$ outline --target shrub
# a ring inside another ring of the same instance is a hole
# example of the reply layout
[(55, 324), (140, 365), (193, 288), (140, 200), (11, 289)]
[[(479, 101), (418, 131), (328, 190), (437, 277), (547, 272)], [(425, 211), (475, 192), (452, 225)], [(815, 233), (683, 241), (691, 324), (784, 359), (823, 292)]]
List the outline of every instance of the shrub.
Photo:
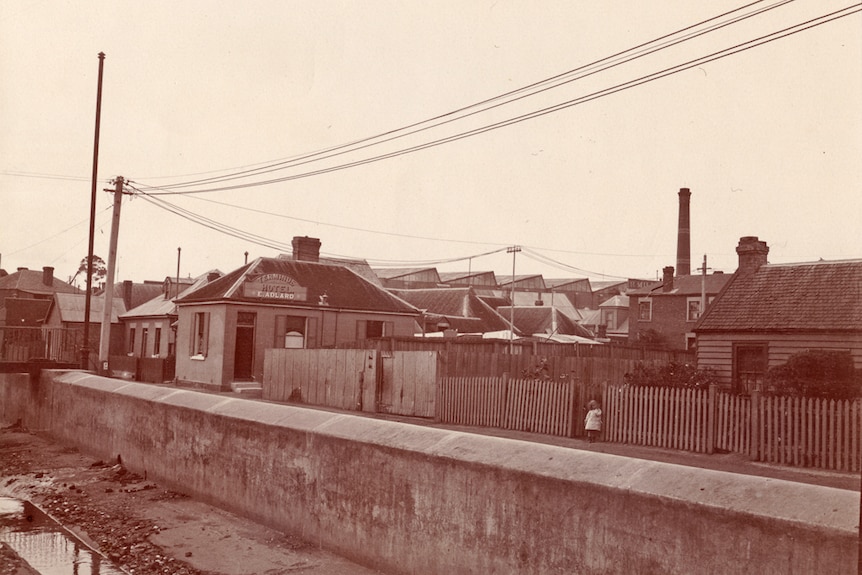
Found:
[(658, 365), (645, 365), (640, 361), (633, 371), (625, 375), (626, 384), (634, 386), (653, 387), (667, 387), (703, 389), (716, 382), (716, 378), (710, 369), (699, 370), (693, 365), (686, 363), (674, 362)]
[(766, 374), (764, 391), (770, 394), (832, 399), (848, 399), (862, 396), (862, 372), (854, 368), (854, 361), (850, 352), (817, 350), (810, 350), (791, 355), (785, 364), (771, 368)]

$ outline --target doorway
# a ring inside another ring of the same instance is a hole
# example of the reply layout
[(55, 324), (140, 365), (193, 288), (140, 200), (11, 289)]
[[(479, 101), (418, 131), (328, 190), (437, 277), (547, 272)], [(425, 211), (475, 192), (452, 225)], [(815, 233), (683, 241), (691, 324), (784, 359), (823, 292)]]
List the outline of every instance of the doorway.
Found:
[(249, 381), (253, 380), (254, 352), (256, 314), (253, 312), (239, 312), (237, 318), (236, 338), (234, 358), (234, 381)]

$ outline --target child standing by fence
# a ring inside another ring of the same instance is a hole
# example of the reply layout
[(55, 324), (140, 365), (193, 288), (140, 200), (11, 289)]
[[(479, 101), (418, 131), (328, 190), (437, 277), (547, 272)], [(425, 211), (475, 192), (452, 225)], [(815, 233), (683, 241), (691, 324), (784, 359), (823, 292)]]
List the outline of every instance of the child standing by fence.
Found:
[(595, 400), (591, 400), (588, 405), (589, 409), (585, 418), (585, 429), (589, 442), (592, 443), (597, 439), (601, 430), (602, 420), (602, 412)]

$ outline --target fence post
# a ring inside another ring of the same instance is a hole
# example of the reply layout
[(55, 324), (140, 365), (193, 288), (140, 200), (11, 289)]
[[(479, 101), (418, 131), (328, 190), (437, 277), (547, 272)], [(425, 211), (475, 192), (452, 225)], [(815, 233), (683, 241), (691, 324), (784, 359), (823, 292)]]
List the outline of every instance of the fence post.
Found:
[(707, 414), (707, 433), (706, 437), (707, 441), (707, 454), (714, 454), (715, 442), (715, 435), (716, 409), (717, 411), (716, 400), (717, 396), (715, 383), (710, 383), (708, 391)]
[(751, 411), (749, 436), (750, 442), (750, 449), (749, 453), (750, 459), (757, 461), (759, 458), (760, 434), (759, 408), (760, 392), (756, 387), (751, 392), (750, 399), (751, 397), (750, 406)]
[(503, 391), (503, 397), (501, 402), (499, 403), (501, 411), (499, 415), (499, 419), (502, 429), (509, 429), (509, 422), (508, 418), (510, 397), (509, 396), (509, 372), (505, 371), (502, 375), (503, 383), (502, 387)]

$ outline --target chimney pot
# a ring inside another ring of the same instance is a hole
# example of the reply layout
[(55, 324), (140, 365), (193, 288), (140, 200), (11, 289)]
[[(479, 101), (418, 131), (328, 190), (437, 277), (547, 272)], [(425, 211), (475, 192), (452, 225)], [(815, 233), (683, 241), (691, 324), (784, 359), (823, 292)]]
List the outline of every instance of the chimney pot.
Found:
[(54, 267), (48, 266), (43, 266), (43, 284), (47, 286), (53, 286), (53, 281)]

